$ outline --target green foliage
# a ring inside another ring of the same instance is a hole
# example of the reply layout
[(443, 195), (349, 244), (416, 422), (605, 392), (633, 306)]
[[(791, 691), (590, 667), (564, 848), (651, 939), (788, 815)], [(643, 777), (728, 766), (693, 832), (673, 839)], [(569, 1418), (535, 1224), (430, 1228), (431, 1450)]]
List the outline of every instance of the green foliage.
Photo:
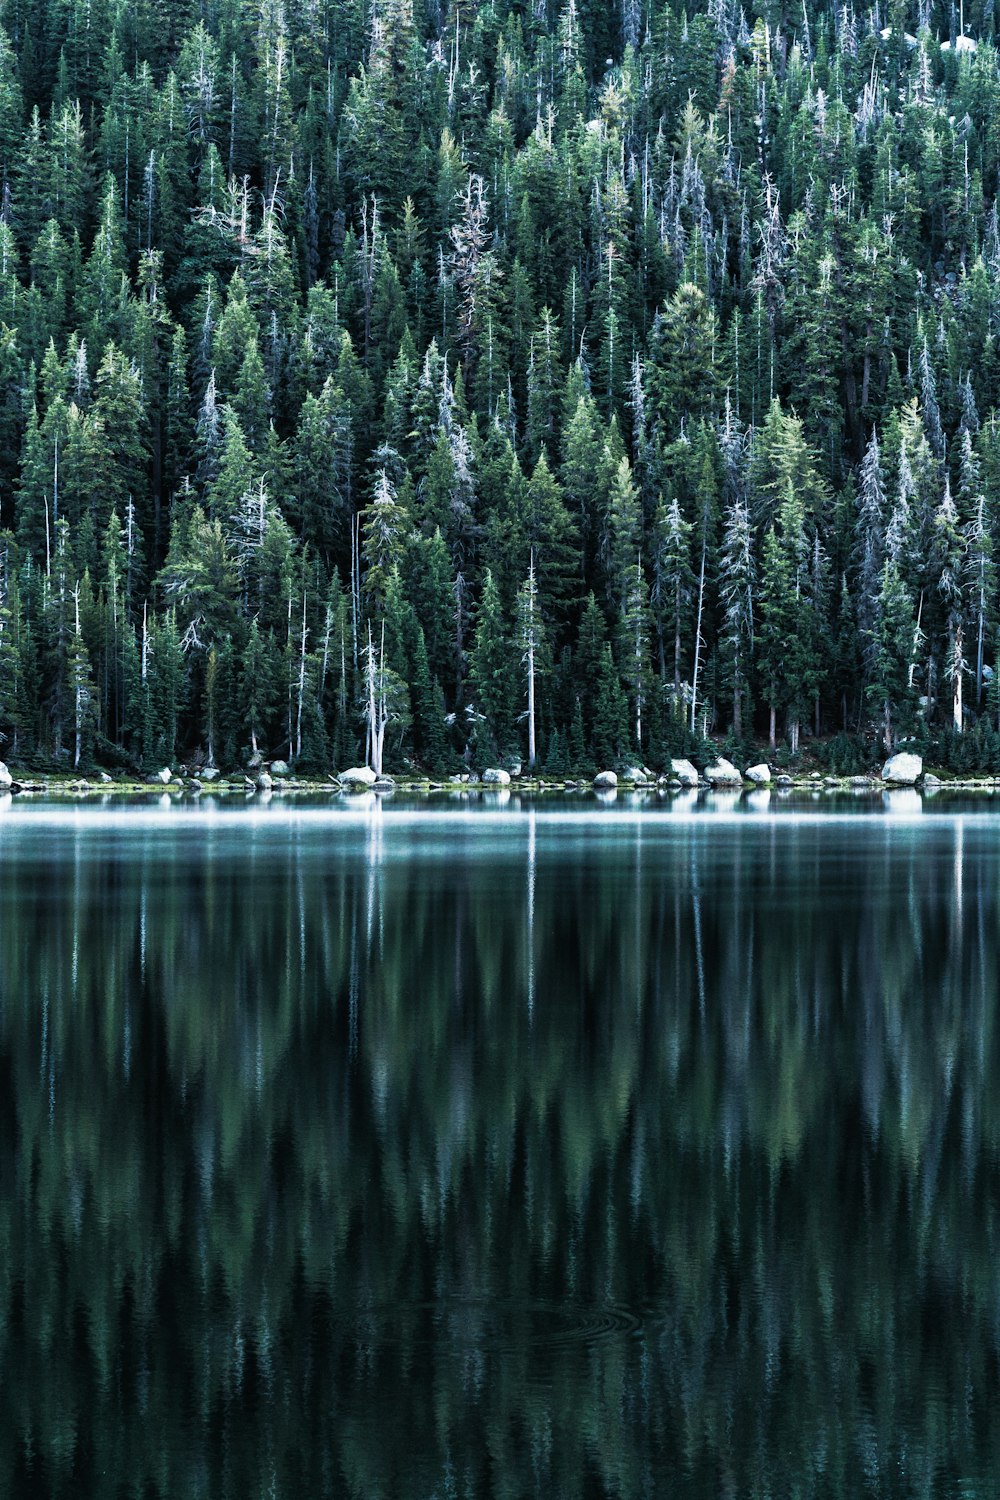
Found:
[[(348, 757), (365, 732), (360, 674), (369, 622), (378, 636), (394, 571), (414, 616), (394, 657), (402, 713), (386, 750), (435, 765), (484, 743), (524, 757), (530, 735), (515, 664), (505, 707), (500, 659), (516, 655), (515, 600), (533, 559), (547, 650), (534, 701), (538, 757), (659, 756), (705, 726), (736, 753), (774, 731), (794, 755), (801, 733), (969, 735), (969, 756), (993, 754), (979, 725), (998, 714), (988, 686), (997, 660), (1000, 407), (997, 87), (990, 24), (969, 12), (978, 50), (957, 57), (927, 32), (912, 56), (885, 41), (876, 13), (848, 17), (809, 0), (800, 19), (769, 11), (749, 34), (723, 6), (567, 7), (558, 14), (499, 5), (424, 12), (407, 0), (311, 7), (156, 4), (11, 10), (0, 40), (0, 523), (11, 538), (0, 640), (0, 730), (23, 756), (47, 760), (67, 749), (67, 601), (81, 588), (82, 642), (94, 681), (92, 750), (105, 758), (208, 754), (237, 760), (255, 740), (270, 754)], [(124, 531), (123, 556), (105, 546), (113, 517)], [(248, 703), (258, 666), (265, 707)]]

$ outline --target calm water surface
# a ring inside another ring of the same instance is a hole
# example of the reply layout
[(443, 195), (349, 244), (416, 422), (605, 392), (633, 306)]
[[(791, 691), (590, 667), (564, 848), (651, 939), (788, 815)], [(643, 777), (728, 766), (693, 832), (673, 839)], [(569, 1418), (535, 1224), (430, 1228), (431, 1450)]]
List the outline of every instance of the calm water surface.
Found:
[(858, 817), (710, 800), (552, 811), (385, 807), (213, 809), (0, 808), (0, 1497), (427, 1500), (431, 1497), (995, 1496), (1000, 1462), (1000, 816), (904, 798)]

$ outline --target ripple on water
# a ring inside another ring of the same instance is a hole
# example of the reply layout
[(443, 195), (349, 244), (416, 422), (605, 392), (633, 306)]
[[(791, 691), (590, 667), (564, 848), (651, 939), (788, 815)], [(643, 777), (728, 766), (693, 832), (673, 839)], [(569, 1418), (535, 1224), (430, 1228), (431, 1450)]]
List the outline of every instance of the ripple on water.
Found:
[(345, 1316), (356, 1344), (368, 1348), (435, 1346), (439, 1353), (463, 1356), (471, 1351), (504, 1353), (533, 1352), (583, 1346), (590, 1347), (641, 1331), (641, 1319), (626, 1308), (611, 1304), (600, 1305), (513, 1299), (450, 1298), (425, 1302), (407, 1303), (351, 1309)]

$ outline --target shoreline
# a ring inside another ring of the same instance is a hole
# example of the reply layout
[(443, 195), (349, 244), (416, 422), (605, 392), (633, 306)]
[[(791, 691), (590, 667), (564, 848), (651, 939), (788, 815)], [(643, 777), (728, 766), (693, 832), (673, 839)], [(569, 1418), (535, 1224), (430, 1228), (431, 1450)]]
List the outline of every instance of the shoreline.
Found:
[(396, 795), (433, 797), (458, 795), (496, 798), (513, 794), (532, 797), (593, 796), (597, 801), (617, 795), (647, 794), (667, 799), (682, 795), (743, 797), (766, 792), (786, 797), (790, 794), (876, 796), (889, 792), (914, 791), (927, 798), (955, 792), (992, 796), (1000, 792), (1000, 776), (939, 778), (929, 785), (906, 786), (884, 782), (879, 777), (783, 776), (761, 786), (750, 781), (714, 786), (705, 780), (692, 787), (664, 777), (656, 781), (634, 781), (619, 777), (617, 788), (604, 790), (583, 779), (547, 780), (540, 778), (511, 778), (510, 783), (498, 787), (477, 778), (393, 778), (391, 783), (367, 789), (340, 785), (334, 778), (275, 777), (272, 787), (260, 790), (248, 777), (234, 776), (201, 783), (196, 777), (177, 778), (166, 784), (157, 779), (148, 781), (21, 775), (12, 770), (13, 784), (0, 790), (16, 799), (89, 800), (104, 797), (140, 800), (151, 797), (190, 802), (206, 796), (250, 801), (280, 798), (322, 797), (335, 800), (366, 796), (389, 799)]

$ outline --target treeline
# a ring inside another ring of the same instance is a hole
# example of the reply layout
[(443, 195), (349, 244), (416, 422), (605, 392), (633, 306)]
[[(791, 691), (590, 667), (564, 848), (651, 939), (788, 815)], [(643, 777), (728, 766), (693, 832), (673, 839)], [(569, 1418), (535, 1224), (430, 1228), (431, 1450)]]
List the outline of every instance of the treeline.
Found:
[(359, 758), (438, 769), (514, 756), (559, 771), (639, 757), (653, 765), (714, 735), (736, 753), (759, 737), (795, 756), (804, 735), (836, 737), (845, 766), (902, 737), (936, 738), (956, 764), (996, 756), (999, 502), (1000, 84), (992, 8), (968, 7), (964, 38), (949, 7), (762, 6), (750, 17), (732, 4), (432, 4), (415, 12), (410, 0), (225, 0), (204, 5), (6, 0), (0, 17), (0, 752), (22, 762), (151, 766), (185, 757), (234, 764), (257, 751), (317, 769)]

